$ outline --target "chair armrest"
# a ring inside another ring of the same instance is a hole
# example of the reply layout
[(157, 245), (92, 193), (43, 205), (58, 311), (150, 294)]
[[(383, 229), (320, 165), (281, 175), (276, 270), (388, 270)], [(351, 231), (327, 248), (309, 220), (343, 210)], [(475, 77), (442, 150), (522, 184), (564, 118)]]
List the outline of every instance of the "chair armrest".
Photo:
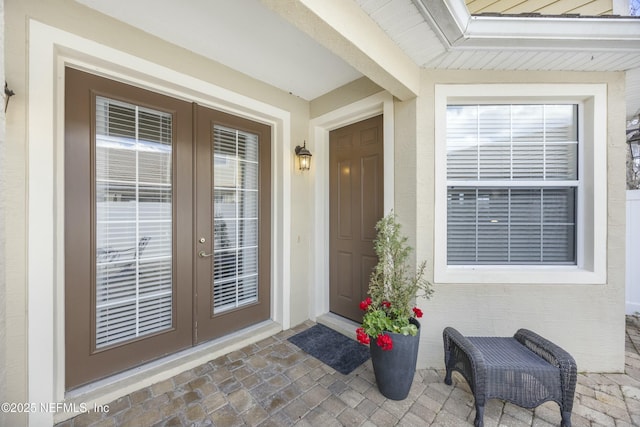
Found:
[(577, 380), (577, 367), (574, 358), (566, 351), (554, 343), (527, 329), (519, 329), (513, 337), (527, 348), (554, 366), (560, 369), (562, 385), (565, 403), (565, 408), (570, 412), (572, 408), (575, 387)]
[(554, 366), (562, 368), (562, 365), (572, 365), (575, 369), (575, 362), (572, 356), (566, 351), (557, 345), (532, 331), (525, 329), (519, 329), (513, 337), (520, 342), (520, 343)]
[(477, 402), (485, 402), (486, 364), (483, 355), (468, 339), (455, 329), (451, 327), (446, 327), (443, 331), (443, 336), (445, 351), (445, 363), (447, 367), (459, 371), (466, 379), (474, 395)]

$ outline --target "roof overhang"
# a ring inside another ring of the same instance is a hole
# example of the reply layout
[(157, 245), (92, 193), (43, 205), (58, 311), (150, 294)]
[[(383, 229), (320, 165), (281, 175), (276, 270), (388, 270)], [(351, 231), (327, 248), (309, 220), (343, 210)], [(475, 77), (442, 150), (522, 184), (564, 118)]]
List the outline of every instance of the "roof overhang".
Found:
[(505, 15), (470, 15), (463, 0), (444, 0), (440, 1), (420, 0), (412, 0), (415, 5), (439, 36), (448, 49), (530, 49), (605, 50), (640, 52), (640, 19), (624, 17), (533, 16)]

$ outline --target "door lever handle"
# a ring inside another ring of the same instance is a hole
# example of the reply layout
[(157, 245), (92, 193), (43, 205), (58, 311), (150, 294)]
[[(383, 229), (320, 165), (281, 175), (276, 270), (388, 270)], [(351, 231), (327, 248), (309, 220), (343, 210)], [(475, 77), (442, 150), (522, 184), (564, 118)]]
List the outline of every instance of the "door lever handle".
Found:
[(210, 257), (214, 255), (213, 253), (209, 254), (205, 253), (205, 251), (204, 250), (200, 250), (198, 254), (199, 257), (202, 258)]

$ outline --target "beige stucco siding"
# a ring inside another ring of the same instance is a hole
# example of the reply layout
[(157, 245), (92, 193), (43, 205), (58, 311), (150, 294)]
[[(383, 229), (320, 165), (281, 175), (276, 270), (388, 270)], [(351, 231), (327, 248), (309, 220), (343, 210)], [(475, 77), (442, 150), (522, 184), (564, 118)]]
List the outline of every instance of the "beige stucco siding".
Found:
[[(6, 271), (5, 266), (5, 232), (4, 225), (5, 211), (4, 198), (2, 190), (4, 187), (4, 176), (0, 173), (0, 401), (6, 401), (6, 376), (7, 372), (6, 359), (6, 346), (4, 345), (6, 337), (6, 311), (3, 309), (6, 305), (6, 297), (5, 276), (2, 272)], [(5, 112), (3, 107), (0, 111), (0, 164), (4, 164), (5, 140)], [(4, 32), (0, 33), (0, 81), (4, 81)], [(4, 23), (4, 0), (0, 0), (0, 22)], [(0, 424), (4, 424), (4, 414), (0, 412)]]
[[(16, 143), (5, 145), (2, 173), (4, 174), (2, 193), (4, 197), (3, 203), (7, 211), (11, 211), (12, 215), (5, 216), (3, 224), (6, 248), (4, 278), (6, 284), (3, 311), (6, 317), (6, 333), (3, 347), (7, 349), (6, 358), (6, 400), (10, 402), (26, 401), (27, 396), (26, 339), (27, 320), (26, 315), (26, 172), (26, 156), (24, 118), (25, 107), (24, 44), (24, 35), (20, 36), (25, 30), (24, 16), (19, 15), (14, 20), (13, 4), (18, 2), (5, 1), (4, 37), (5, 55), (16, 58), (5, 63), (5, 79), (11, 82), (11, 87), (16, 93), (11, 102), (11, 108), (7, 110), (6, 121), (6, 138)], [(26, 417), (21, 414), (6, 414), (7, 423), (20, 425), (19, 421)], [(11, 41), (18, 39), (17, 43)]]
[(358, 101), (366, 97), (383, 91), (382, 88), (365, 77), (358, 79), (310, 101), (310, 118), (313, 119), (333, 111), (344, 106)]
[[(418, 259), (426, 259), (433, 269), (434, 245), (434, 220), (432, 215), (435, 197), (434, 156), (434, 96), (436, 84), (505, 83), (584, 83), (607, 84), (607, 224), (598, 224), (597, 227), (607, 227), (607, 252), (606, 283), (593, 285), (553, 284), (513, 284), (435, 283), (435, 297), (430, 301), (421, 303), (426, 314), (422, 336), (419, 363), (423, 366), (443, 366), (442, 340), (441, 334), (444, 327), (452, 325), (468, 335), (511, 335), (520, 327), (528, 328), (548, 337), (567, 349), (576, 359), (580, 371), (622, 371), (624, 367), (624, 326), (625, 192), (624, 160), (625, 149), (624, 126), (624, 73), (575, 73), (507, 72), (424, 71), (422, 77), (422, 91), (419, 100), (418, 136), (415, 159), (417, 172), (415, 204)], [(397, 200), (397, 204), (405, 204), (410, 202)]]

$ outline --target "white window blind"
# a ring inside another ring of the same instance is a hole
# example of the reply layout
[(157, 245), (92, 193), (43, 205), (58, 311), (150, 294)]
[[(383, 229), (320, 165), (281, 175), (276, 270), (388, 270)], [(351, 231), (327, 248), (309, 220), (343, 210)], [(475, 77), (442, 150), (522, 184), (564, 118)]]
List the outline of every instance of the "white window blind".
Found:
[(214, 148), (213, 219), (214, 241), (213, 291), (213, 313), (220, 313), (258, 301), (258, 267), (259, 177), (258, 135), (216, 125), (214, 129)]
[(172, 327), (172, 118), (170, 114), (102, 97), (96, 97), (95, 172), (96, 220), (96, 348), (102, 348), (165, 330)]
[(453, 265), (493, 264), (576, 264), (576, 203), (578, 182), (578, 130), (576, 105), (448, 105), (447, 110), (447, 263)]

